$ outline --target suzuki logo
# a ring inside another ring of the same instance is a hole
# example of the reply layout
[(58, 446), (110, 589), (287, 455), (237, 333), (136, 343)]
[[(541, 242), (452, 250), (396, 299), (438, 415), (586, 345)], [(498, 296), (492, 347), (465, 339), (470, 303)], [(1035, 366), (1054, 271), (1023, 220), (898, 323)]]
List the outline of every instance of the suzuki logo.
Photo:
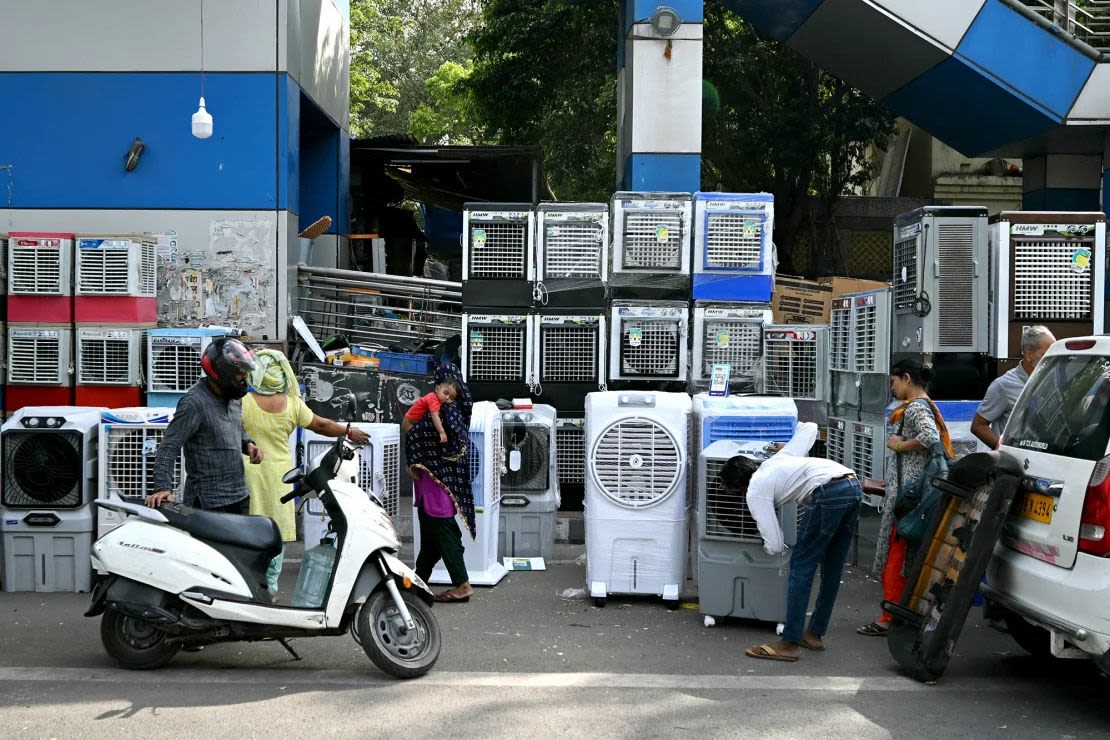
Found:
[(1024, 461), (1024, 470), (1028, 470), (1030, 466), (1030, 461), (1027, 457)]

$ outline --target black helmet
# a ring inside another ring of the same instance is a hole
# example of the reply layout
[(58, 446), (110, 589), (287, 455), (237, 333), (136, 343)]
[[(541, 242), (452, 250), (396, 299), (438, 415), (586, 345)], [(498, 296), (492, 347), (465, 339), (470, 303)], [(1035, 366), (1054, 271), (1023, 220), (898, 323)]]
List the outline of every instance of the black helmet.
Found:
[(201, 359), (201, 366), (206, 376), (217, 385), (223, 398), (238, 399), (246, 395), (248, 388), (247, 379), (239, 380), (235, 376), (240, 373), (249, 373), (256, 368), (255, 356), (238, 340), (228, 337), (220, 337), (212, 341), (205, 350)]

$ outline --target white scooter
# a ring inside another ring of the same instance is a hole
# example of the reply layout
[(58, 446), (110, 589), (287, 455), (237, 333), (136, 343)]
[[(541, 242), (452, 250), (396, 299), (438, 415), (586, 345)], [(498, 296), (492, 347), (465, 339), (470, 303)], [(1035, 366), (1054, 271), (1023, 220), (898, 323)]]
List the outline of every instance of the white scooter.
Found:
[(431, 608), (435, 598), (426, 584), (394, 555), (401, 547), (391, 521), (378, 499), (357, 487), (358, 465), (354, 450), (341, 438), (317, 460), (311, 472), (290, 471), (283, 480), (297, 487), (282, 499), (283, 504), (296, 496), (319, 497), (331, 519), (337, 555), (322, 605), (302, 608), (273, 604), (266, 585), (266, 567), (283, 545), (277, 525), (270, 518), (214, 513), (171, 504), (157, 509), (99, 498), (96, 505), (132, 516), (93, 545), (93, 566), (109, 574), (96, 584), (87, 616), (102, 615), (101, 638), (107, 652), (124, 668), (151, 669), (166, 665), (178, 651), (221, 642), (272, 640), (279, 642), (296, 658), (300, 658), (286, 640), (294, 637), (337, 636), (349, 631), (377, 667), (398, 678), (417, 678), (432, 669), (441, 651), (441, 630)]

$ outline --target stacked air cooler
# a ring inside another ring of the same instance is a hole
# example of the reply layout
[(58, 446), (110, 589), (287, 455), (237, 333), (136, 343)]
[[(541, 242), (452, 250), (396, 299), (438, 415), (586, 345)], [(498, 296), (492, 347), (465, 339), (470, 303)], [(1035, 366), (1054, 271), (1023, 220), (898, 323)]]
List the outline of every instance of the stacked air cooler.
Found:
[(827, 405), (829, 390), (829, 328), (825, 325), (769, 325), (763, 330), (763, 393), (770, 395), (777, 395), (793, 399), (798, 407), (799, 420), (825, 426), (827, 419)]
[[(173, 416), (174, 408), (137, 407), (116, 409), (101, 413), (99, 433), (98, 497), (140, 505), (154, 490), (154, 463), (157, 450), (164, 437), (165, 430)], [(123, 517), (119, 512), (100, 509), (97, 513), (97, 538), (102, 537), (122, 523)], [(173, 471), (173, 491), (175, 500), (181, 501), (185, 480), (184, 453), (180, 452)]]
[(96, 494), (97, 438), (102, 409), (70, 407), (27, 407), (18, 410), (0, 429), (3, 475), (0, 485), (0, 531), (4, 560), (4, 591), (88, 591), (91, 584), (90, 550), (97, 527), (91, 501)]
[(557, 421), (555, 408), (547, 404), (502, 411), (502, 440), (505, 471), (501, 481), (500, 522), (498, 553), (500, 557), (541, 557), (548, 561), (552, 559), (555, 537), (556, 512), (560, 504), (560, 493), (557, 467), (556, 438)]
[(155, 329), (147, 332), (146, 345), (146, 359), (147, 403), (152, 406), (175, 408), (181, 397), (201, 378), (202, 372), (200, 362), (204, 350), (213, 339), (225, 334), (225, 329), (207, 328), (192, 329)]

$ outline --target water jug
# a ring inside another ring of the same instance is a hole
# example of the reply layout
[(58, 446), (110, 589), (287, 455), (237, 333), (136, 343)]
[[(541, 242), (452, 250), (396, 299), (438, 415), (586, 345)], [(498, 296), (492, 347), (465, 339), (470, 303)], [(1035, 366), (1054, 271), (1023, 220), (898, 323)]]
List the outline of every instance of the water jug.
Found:
[(303, 608), (316, 608), (322, 606), (329, 585), (336, 556), (336, 549), (333, 541), (325, 540), (321, 544), (306, 551), (302, 558), (301, 568), (292, 600), (292, 606)]

